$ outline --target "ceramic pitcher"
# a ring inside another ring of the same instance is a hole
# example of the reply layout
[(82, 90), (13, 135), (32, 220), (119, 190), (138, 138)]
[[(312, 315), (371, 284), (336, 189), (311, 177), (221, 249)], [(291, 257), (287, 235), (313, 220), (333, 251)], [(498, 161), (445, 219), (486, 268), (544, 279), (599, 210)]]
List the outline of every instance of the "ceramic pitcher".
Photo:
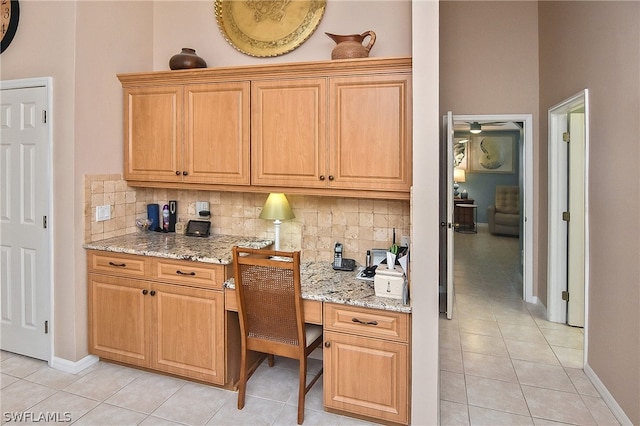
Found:
[[(361, 34), (339, 35), (324, 32), (328, 36), (337, 43), (336, 47), (332, 50), (331, 59), (340, 59), (363, 58), (369, 56), (369, 52), (376, 40), (376, 34), (372, 31), (367, 31)], [(362, 44), (366, 37), (369, 37), (369, 41), (366, 46)]]

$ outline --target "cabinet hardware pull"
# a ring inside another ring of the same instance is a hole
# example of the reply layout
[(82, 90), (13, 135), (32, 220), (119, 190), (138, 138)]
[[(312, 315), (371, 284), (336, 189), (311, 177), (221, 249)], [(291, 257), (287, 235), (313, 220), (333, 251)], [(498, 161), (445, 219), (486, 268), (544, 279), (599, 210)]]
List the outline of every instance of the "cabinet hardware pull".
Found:
[(143, 289), (142, 292), (143, 296), (144, 295), (148, 294), (148, 290), (147, 289)]
[(152, 290), (150, 293), (151, 296), (155, 296), (156, 292), (155, 290)]
[(329, 180), (332, 181), (334, 180), (334, 176), (333, 175), (329, 175)]
[(328, 348), (332, 345), (331, 344), (330, 341), (326, 341), (324, 344), (325, 347)]
[(194, 276), (197, 274), (194, 272), (183, 272), (177, 269), (176, 274), (181, 275)]
[(366, 321), (358, 320), (360, 319), (354, 317), (353, 319), (352, 317), (352, 322), (353, 322), (365, 325), (378, 325), (378, 322), (374, 320), (375, 321)]
[(325, 176), (324, 175), (320, 175), (319, 178), (322, 182), (323, 181), (325, 180)]
[(179, 176), (181, 174), (180, 171), (176, 171), (175, 174)]
[(181, 173), (185, 176), (189, 175), (188, 174), (188, 171), (184, 171)]
[(120, 263), (118, 264), (110, 261), (109, 264), (110, 266), (119, 267), (126, 267), (126, 263)]

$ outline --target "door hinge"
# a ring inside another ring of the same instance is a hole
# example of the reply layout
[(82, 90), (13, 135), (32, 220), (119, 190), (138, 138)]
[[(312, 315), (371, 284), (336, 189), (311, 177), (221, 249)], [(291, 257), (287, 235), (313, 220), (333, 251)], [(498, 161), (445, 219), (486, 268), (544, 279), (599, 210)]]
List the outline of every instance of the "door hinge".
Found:
[(570, 133), (568, 132), (564, 132), (562, 136), (563, 141), (569, 143), (570, 141)]
[(570, 221), (570, 212), (563, 212), (562, 215), (562, 220), (568, 222)]
[(43, 215), (43, 220), (42, 225), (44, 229), (47, 229), (48, 223), (46, 214), (44, 217)]
[(568, 303), (569, 299), (569, 292), (567, 291), (562, 291), (562, 295), (561, 296), (562, 300), (567, 301)]
[(48, 334), (49, 329), (48, 322), (49, 321), (45, 321), (44, 324), (44, 330), (45, 334)]
[(48, 111), (44, 110), (42, 112), (42, 121), (45, 125), (47, 122), (47, 112)]

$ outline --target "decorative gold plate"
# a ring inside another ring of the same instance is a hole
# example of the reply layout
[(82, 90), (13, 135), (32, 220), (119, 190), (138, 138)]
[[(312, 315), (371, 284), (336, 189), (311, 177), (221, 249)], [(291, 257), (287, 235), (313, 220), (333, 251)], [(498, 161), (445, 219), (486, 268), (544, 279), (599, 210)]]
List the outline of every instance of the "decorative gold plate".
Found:
[(215, 13), (218, 25), (223, 36), (235, 49), (250, 56), (263, 57), (277, 56), (290, 52), (299, 46), (311, 36), (321, 21), (326, 5), (326, 0), (215, 0)]

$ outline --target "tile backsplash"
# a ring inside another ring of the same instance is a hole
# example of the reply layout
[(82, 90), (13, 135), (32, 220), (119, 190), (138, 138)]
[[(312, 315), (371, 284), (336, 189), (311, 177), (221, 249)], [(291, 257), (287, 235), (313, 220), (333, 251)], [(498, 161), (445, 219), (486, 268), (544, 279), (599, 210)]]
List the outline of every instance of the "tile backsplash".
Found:
[[(136, 232), (135, 219), (147, 217), (147, 204), (154, 203), (159, 204), (160, 208), (170, 200), (178, 200), (178, 223), (185, 225), (190, 219), (198, 219), (195, 205), (195, 201), (208, 201), (210, 205), (211, 234), (222, 234), (274, 238), (273, 221), (258, 218), (268, 194), (143, 188), (133, 188), (128, 186), (121, 174), (108, 175), (86, 175), (84, 184), (85, 206), (85, 243)], [(410, 236), (410, 201), (405, 201), (294, 195), (286, 195), (296, 218), (282, 222), (280, 240), (281, 250), (301, 250), (302, 260), (331, 260), (335, 241), (344, 243), (345, 257), (354, 258), (360, 263), (364, 262), (366, 251), (371, 248), (386, 248), (391, 244), (394, 227), (398, 244), (401, 236)], [(96, 206), (109, 205), (111, 209), (111, 220), (96, 222)]]

